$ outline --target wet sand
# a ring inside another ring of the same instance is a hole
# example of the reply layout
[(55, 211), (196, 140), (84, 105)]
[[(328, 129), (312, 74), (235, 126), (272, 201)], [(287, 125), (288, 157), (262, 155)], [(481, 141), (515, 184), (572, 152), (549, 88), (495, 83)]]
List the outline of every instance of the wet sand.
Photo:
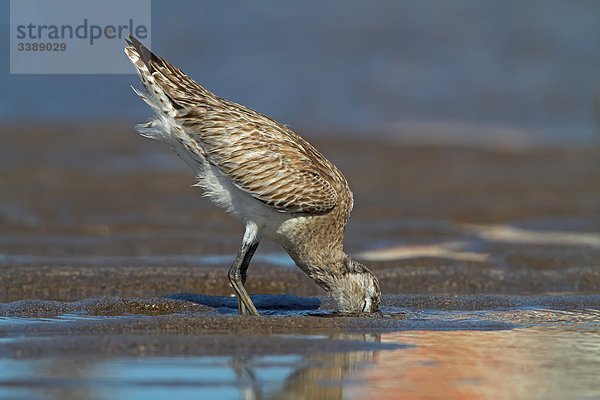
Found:
[[(264, 316), (240, 319), (225, 275), (242, 235), (242, 225), (209, 204), (192, 185), (194, 174), (163, 145), (139, 138), (128, 125), (118, 123), (101, 125), (4, 126), (0, 135), (0, 370), (17, 372), (0, 377), (0, 397), (115, 398), (159, 398), (162, 389), (170, 388), (181, 395), (227, 393), (223, 398), (240, 398), (243, 391), (253, 390), (256, 398), (318, 396), (323, 398), (391, 396), (388, 390), (363, 391), (363, 387), (393, 387), (396, 393), (426, 397), (422, 376), (433, 361), (445, 389), (440, 392), (459, 399), (466, 394), (497, 393), (491, 378), (496, 367), (508, 381), (516, 375), (485, 361), (498, 356), (499, 363), (518, 369), (536, 366), (523, 374), (532, 382), (541, 382), (544, 371), (560, 375), (569, 359), (579, 359), (591, 369), (600, 367), (598, 340), (600, 317), (600, 152), (595, 148), (502, 147), (498, 148), (422, 146), (355, 137), (340, 141), (314, 134), (310, 139), (345, 172), (354, 191), (356, 206), (345, 238), (348, 251), (369, 265), (379, 277), (384, 295), (381, 317), (331, 317), (332, 304), (275, 244), (262, 243), (249, 272), (248, 287)], [(581, 372), (581, 397), (597, 394), (598, 387)], [(484, 375), (451, 372), (469, 363), (486, 365)], [(520, 339), (512, 360), (500, 356), (511, 343), (511, 331)], [(536, 339), (563, 345), (562, 351), (538, 348)], [(197, 379), (215, 370), (230, 380)], [(517, 358), (535, 349), (541, 355), (534, 360)], [(156, 392), (145, 392), (140, 387), (154, 382)], [(385, 371), (404, 370), (403, 379)], [(481, 351), (480, 343), (489, 343), (491, 351)], [(283, 368), (290, 374), (274, 374)], [(579, 347), (565, 348), (570, 341)]]
[[(409, 293), (471, 294), (476, 293), (537, 294), (548, 292), (591, 293), (600, 291), (600, 154), (596, 148), (562, 148), (490, 149), (405, 146), (391, 142), (352, 138), (342, 140), (314, 135), (310, 139), (345, 172), (354, 191), (356, 206), (347, 231), (347, 250), (370, 265), (382, 279), (383, 291), (390, 294)], [(241, 224), (207, 202), (194, 187), (193, 173), (167, 148), (156, 142), (140, 138), (128, 125), (113, 123), (90, 128), (83, 125), (4, 126), (0, 151), (0, 196), (0, 266), (0, 302), (27, 299), (73, 300), (102, 295), (149, 297), (185, 292), (221, 295), (231, 294), (224, 272), (236, 252), (243, 229)], [(258, 251), (248, 282), (251, 292), (273, 294), (319, 295), (323, 293), (298, 270), (277, 245), (264, 243)]]
[[(558, 321), (547, 317), (544, 312), (554, 316), (562, 314), (565, 323), (570, 324), (569, 311), (581, 316), (600, 317), (600, 311), (590, 314), (588, 310), (600, 310), (600, 295), (574, 296), (507, 296), (503, 295), (447, 296), (384, 296), (381, 314), (367, 317), (337, 316), (331, 312), (331, 303), (327, 299), (269, 295), (255, 298), (261, 317), (238, 318), (234, 298), (188, 294), (173, 296), (179, 298), (154, 298), (150, 299), (103, 297), (73, 302), (39, 301), (21, 301), (0, 305), (0, 336), (22, 339), (0, 343), (1, 354), (12, 358), (77, 357), (84, 355), (105, 356), (169, 356), (256, 355), (351, 351), (362, 347), (353, 341), (337, 343), (335, 338), (399, 331), (483, 331), (506, 330)], [(320, 345), (305, 335), (321, 335)], [(362, 343), (369, 349), (379, 348), (375, 343)]]

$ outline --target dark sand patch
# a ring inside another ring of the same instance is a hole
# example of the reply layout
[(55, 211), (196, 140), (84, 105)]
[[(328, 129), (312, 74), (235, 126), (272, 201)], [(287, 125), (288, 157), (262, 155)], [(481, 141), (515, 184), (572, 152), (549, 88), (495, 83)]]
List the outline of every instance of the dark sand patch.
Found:
[[(233, 294), (226, 276), (226, 267), (212, 267), (176, 266), (154, 267), (134, 266), (124, 267), (102, 266), (65, 267), (29, 266), (1, 266), (0, 271), (0, 301), (7, 302), (23, 299), (35, 299), (71, 301), (98, 296), (143, 297), (159, 297), (181, 292), (202, 293), (208, 295), (225, 296)], [(424, 259), (410, 262), (387, 262), (369, 263), (371, 267), (380, 280), (384, 294), (415, 293), (444, 294), (540, 294), (556, 292), (588, 294), (600, 292), (600, 268), (593, 266), (528, 267), (524, 266), (509, 268), (457, 261), (447, 261), (436, 259)], [(291, 294), (299, 296), (320, 296), (325, 293), (298, 269), (258, 264), (252, 266), (247, 286), (250, 293), (271, 294)]]
[(0, 316), (35, 317), (51, 317), (66, 314), (74, 314), (104, 316), (113, 316), (130, 314), (157, 315), (196, 311), (212, 311), (211, 307), (192, 302), (163, 298), (144, 299), (140, 298), (125, 298), (105, 296), (71, 302), (66, 302), (42, 300), (21, 300), (6, 304), (0, 304)]
[[(9, 303), (0, 304), (0, 317), (14, 316), (19, 317), (51, 317), (64, 314), (72, 314), (98, 316), (112, 316), (136, 314), (143, 315), (157, 315), (192, 312), (207, 312), (222, 308), (237, 312), (237, 300), (233, 297), (202, 295), (182, 293), (159, 298), (127, 298), (103, 296), (71, 302), (40, 300), (21, 300)], [(320, 307), (322, 301), (318, 298), (308, 298), (285, 295), (251, 295), (257, 308), (261, 310), (303, 311), (316, 310)]]

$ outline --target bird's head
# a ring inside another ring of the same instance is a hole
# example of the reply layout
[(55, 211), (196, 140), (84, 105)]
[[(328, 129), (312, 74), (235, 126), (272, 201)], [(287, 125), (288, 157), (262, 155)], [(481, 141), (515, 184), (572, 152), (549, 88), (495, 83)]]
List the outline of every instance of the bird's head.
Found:
[(329, 292), (336, 304), (338, 312), (345, 314), (371, 314), (377, 312), (380, 304), (381, 294), (379, 283), (377, 279), (366, 266), (348, 257), (344, 261), (344, 266), (340, 274), (334, 276), (329, 286)]

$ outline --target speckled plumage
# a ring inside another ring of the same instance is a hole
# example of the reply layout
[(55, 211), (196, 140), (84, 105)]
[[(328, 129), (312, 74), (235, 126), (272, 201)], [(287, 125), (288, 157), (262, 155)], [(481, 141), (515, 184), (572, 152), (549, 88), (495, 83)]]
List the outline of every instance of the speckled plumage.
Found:
[[(173, 146), (181, 158), (198, 171), (198, 186), (202, 187), (206, 196), (246, 223), (246, 234), (238, 261), (242, 264), (241, 277), (242, 287), (249, 259), (261, 238), (266, 237), (281, 244), (300, 268), (331, 295), (342, 312), (373, 312), (377, 310), (380, 296), (378, 282), (367, 268), (349, 258), (343, 251), (344, 230), (353, 205), (353, 197), (347, 182), (339, 170), (310, 144), (284, 125), (262, 114), (230, 101), (215, 96), (165, 60), (152, 54), (136, 38), (130, 38), (130, 45), (124, 50), (135, 66), (146, 93), (135, 92), (155, 111), (155, 117), (147, 123), (135, 126), (142, 135), (167, 142)], [(242, 298), (235, 284), (237, 271), (230, 271), (230, 279), (238, 296)], [(247, 257), (244, 243), (254, 246)]]

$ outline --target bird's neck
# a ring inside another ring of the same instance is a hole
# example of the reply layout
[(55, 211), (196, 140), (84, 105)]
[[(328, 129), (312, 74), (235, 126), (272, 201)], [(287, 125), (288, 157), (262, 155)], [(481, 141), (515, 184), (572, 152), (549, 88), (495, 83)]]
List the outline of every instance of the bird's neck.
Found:
[(349, 257), (344, 251), (342, 243), (324, 248), (319, 246), (294, 246), (286, 247), (287, 252), (295, 262), (298, 267), (320, 286), (329, 291), (331, 287), (334, 277), (344, 274)]

